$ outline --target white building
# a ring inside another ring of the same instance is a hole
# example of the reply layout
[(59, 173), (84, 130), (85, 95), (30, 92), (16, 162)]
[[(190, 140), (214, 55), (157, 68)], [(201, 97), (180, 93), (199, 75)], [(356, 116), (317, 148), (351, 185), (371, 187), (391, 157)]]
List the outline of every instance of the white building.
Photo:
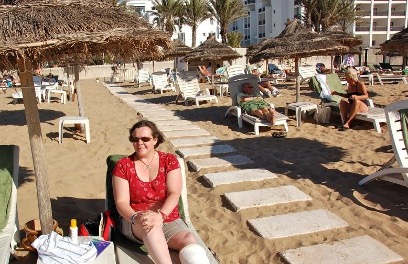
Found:
[[(219, 26), (216, 20), (212, 18), (206, 20), (199, 25), (197, 29), (196, 36), (196, 44), (197, 46), (204, 42), (210, 34), (215, 34), (217, 40), (221, 42), (221, 37), (219, 33)], [(145, 18), (152, 24), (154, 17), (148, 13), (154, 9), (152, 0), (122, 0), (118, 2), (120, 3), (125, 2), (127, 5), (135, 7), (138, 13)], [(176, 25), (176, 30), (173, 35), (171, 39), (179, 39), (187, 45), (191, 47), (192, 45), (192, 28), (188, 26), (183, 24), (181, 32)]]
[(229, 30), (239, 32), (243, 34), (243, 40), (241, 44), (242, 47), (247, 47), (253, 44), (260, 43), (263, 39), (276, 37), (282, 32), (288, 19), (292, 20), (295, 16), (295, 10), (297, 16), (297, 10), (294, 5), (294, 0), (243, 0), (245, 6), (248, 10), (248, 16), (237, 20), (230, 26)]
[(384, 42), (392, 37), (396, 33), (407, 27), (408, 20), (408, 16), (407, 12), (408, 8), (408, 1), (404, 0), (355, 0), (355, 5), (360, 5), (358, 9), (362, 11), (364, 15), (361, 20), (354, 25), (353, 32), (356, 36), (360, 36), (364, 39), (363, 46), (368, 47), (377, 47)]

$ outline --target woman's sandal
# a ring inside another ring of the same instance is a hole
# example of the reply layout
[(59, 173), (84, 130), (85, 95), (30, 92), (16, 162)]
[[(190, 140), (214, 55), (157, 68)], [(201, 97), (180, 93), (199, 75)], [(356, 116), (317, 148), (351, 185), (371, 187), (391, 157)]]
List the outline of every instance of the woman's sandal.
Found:
[(349, 129), (348, 127), (340, 126), (339, 125), (338, 131), (345, 131)]
[(275, 138), (283, 138), (287, 136), (287, 133), (285, 132), (275, 132), (271, 135)]

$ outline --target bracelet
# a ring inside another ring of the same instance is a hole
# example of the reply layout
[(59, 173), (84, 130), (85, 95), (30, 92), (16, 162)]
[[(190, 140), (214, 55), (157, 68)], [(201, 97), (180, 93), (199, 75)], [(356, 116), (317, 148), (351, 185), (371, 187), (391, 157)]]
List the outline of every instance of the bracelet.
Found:
[(159, 210), (157, 212), (161, 214), (163, 221), (167, 219), (168, 217), (168, 215), (164, 213), (161, 209), (157, 209)]
[(134, 219), (139, 213), (140, 212), (136, 212), (132, 214), (130, 218), (130, 222), (133, 226), (134, 224)]

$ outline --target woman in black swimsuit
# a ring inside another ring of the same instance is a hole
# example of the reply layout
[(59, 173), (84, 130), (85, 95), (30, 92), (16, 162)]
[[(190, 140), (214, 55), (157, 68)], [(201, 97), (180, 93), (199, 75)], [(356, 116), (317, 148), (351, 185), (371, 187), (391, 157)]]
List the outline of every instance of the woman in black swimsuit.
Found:
[(362, 101), (369, 98), (365, 85), (363, 82), (358, 81), (358, 76), (356, 70), (352, 68), (348, 68), (345, 73), (345, 77), (348, 84), (347, 93), (344, 98), (340, 101), (340, 108), (341, 116), (343, 124), (338, 130), (343, 131), (350, 128), (350, 124), (353, 119), (357, 113), (368, 112), (368, 106)]

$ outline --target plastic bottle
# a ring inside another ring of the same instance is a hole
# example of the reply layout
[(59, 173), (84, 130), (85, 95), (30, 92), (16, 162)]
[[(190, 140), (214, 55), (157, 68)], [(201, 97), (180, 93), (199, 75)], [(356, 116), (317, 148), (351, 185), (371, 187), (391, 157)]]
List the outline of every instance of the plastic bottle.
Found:
[(76, 219), (71, 219), (70, 230), (69, 235), (72, 243), (77, 244), (78, 244), (78, 230), (77, 223)]

